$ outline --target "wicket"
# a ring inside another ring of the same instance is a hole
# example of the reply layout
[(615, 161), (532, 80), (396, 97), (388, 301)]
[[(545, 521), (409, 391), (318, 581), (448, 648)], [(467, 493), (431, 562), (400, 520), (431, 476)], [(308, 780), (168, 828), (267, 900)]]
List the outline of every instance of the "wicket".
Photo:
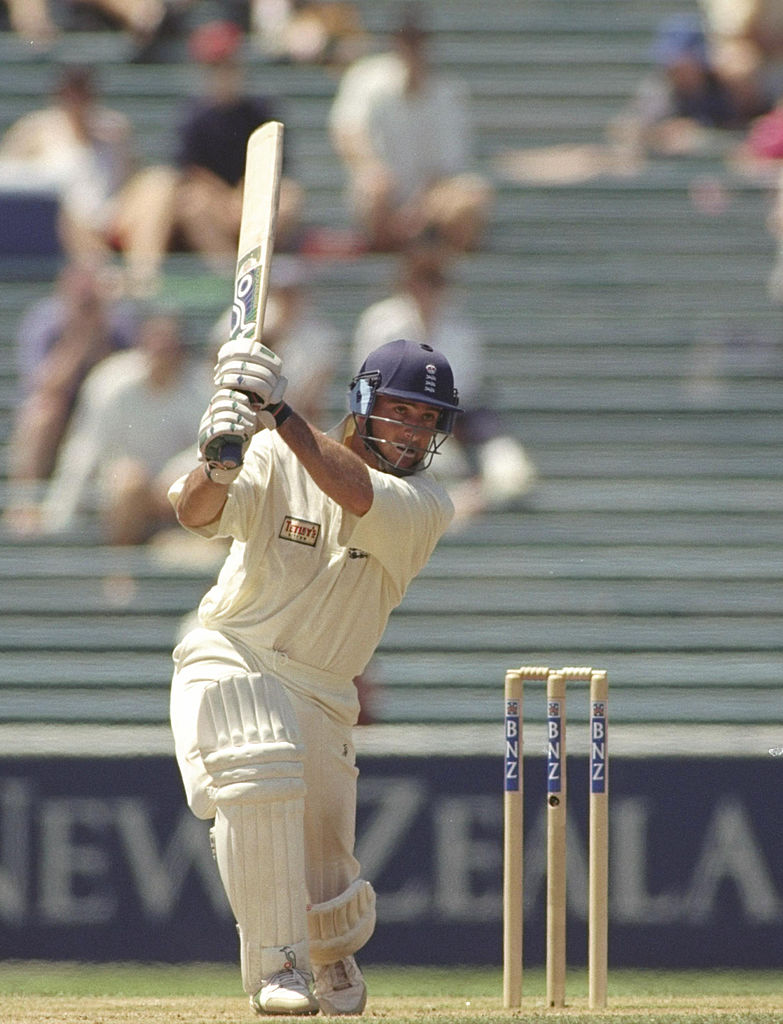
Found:
[(566, 950), (566, 812), (567, 808), (566, 687), (568, 682), (590, 683), (590, 725), (588, 956), (589, 1007), (593, 1009), (607, 1006), (608, 902), (608, 673), (581, 666), (552, 670), (538, 665), (507, 670), (505, 682), (504, 862), (503, 897), (503, 1000), (505, 1009), (521, 1006), (523, 963), (523, 711), (524, 683), (545, 683), (547, 703), (547, 884), (546, 997), (549, 1008), (565, 1006)]

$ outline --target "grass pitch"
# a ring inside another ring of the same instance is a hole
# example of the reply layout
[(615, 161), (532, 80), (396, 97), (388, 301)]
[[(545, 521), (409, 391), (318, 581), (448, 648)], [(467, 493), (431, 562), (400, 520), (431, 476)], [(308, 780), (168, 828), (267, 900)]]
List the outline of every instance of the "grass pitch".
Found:
[[(588, 1011), (586, 972), (574, 971), (569, 974), (566, 1009), (546, 1009), (544, 971), (526, 971), (522, 1009), (503, 1010), (501, 971), (487, 968), (410, 968), (369, 966), (365, 970), (370, 996), (364, 1018), (386, 1024), (419, 1024), (426, 1021), (448, 1024), (459, 1022), (550, 1024), (557, 1020), (572, 1024), (779, 1024), (783, 1019), (783, 973), (717, 970), (703, 972), (611, 971), (609, 979), (609, 1008), (599, 1011)], [(68, 963), (8, 962), (0, 965), (0, 1021), (4, 1024), (239, 1024), (256, 1020), (239, 985), (238, 968), (221, 965), (93, 965)], [(290, 1017), (283, 1020), (303, 1021), (314, 1019)]]

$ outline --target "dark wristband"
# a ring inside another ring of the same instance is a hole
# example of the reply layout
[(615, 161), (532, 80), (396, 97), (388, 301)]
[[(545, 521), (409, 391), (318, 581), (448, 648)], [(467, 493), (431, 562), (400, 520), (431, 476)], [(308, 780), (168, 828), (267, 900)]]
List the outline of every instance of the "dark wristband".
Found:
[(282, 402), (273, 410), (269, 410), (271, 413), (275, 421), (276, 428), (278, 428), (293, 414), (293, 410), (286, 402)]

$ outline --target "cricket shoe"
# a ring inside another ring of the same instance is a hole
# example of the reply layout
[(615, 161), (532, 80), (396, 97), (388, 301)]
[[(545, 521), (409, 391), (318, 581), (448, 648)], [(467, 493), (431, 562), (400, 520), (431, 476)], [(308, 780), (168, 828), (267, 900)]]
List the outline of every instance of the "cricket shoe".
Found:
[(367, 996), (367, 989), (361, 972), (353, 956), (347, 956), (332, 964), (315, 967), (315, 987), (316, 995), (321, 1012), (325, 1015), (357, 1015), (362, 1013), (365, 1007)]
[(251, 1008), (259, 1015), (305, 1015), (316, 1014), (319, 1009), (319, 1004), (311, 988), (311, 976), (307, 973), (292, 967), (288, 967), (273, 974), (250, 999)]

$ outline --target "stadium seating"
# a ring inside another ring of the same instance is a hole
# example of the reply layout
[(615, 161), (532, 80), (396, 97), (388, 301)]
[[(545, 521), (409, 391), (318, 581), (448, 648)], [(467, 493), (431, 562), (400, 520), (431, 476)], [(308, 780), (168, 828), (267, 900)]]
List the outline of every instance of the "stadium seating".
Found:
[[(502, 673), (512, 665), (590, 663), (610, 669), (613, 717), (624, 722), (754, 723), (780, 719), (779, 692), (783, 615), (780, 560), (783, 531), (783, 407), (780, 314), (765, 290), (775, 251), (765, 225), (769, 198), (761, 187), (728, 171), (722, 144), (698, 157), (656, 161), (631, 178), (603, 176), (568, 184), (517, 184), (499, 175), (496, 157), (511, 149), (601, 142), (605, 128), (647, 68), (649, 42), (660, 15), (683, 7), (663, 0), (528, 0), (523, 4), (452, 0), (436, 9), (436, 61), (467, 78), (474, 94), (482, 164), (497, 182), (499, 198), (486, 250), (462, 262), (459, 275), (489, 344), (491, 394), (539, 467), (540, 483), (520, 507), (480, 518), (449, 534), (394, 616), (373, 667), (375, 712), (380, 722), (499, 722)], [(84, 532), (41, 545), (0, 537), (0, 678), (4, 691), (0, 721), (162, 723), (166, 721), (170, 650), (182, 622), (214, 575), (214, 563), (173, 564), (156, 549), (118, 550), (100, 545), (88, 523)], [(310, 223), (337, 229), (345, 224), (341, 174), (324, 129), (335, 78), (327, 70), (256, 62), (250, 68), (251, 85), (281, 97), (290, 133), (291, 161), (307, 187)], [(111, 103), (127, 111), (139, 127), (147, 160), (166, 159), (171, 116), (197, 79), (187, 64), (128, 64), (114, 35), (72, 36), (63, 45), (75, 54), (89, 51)], [(315, 301), (347, 336), (360, 310), (384, 291), (394, 272), (390, 258), (314, 262)], [(0, 260), (0, 418), (7, 438), (14, 401), (13, 331), (22, 308), (50, 285), (48, 264)], [(196, 346), (225, 301), (225, 286), (185, 256), (172, 258), (165, 287), (186, 310)], [(29, 59), (14, 38), (0, 39), (1, 128), (46, 92), (48, 61)], [(359, 5), (368, 27), (383, 31), (391, 5), (364, 0)], [(718, 182), (726, 205), (710, 211), (696, 201), (699, 186)], [(342, 407), (342, 392), (330, 396), (336, 414)]]

